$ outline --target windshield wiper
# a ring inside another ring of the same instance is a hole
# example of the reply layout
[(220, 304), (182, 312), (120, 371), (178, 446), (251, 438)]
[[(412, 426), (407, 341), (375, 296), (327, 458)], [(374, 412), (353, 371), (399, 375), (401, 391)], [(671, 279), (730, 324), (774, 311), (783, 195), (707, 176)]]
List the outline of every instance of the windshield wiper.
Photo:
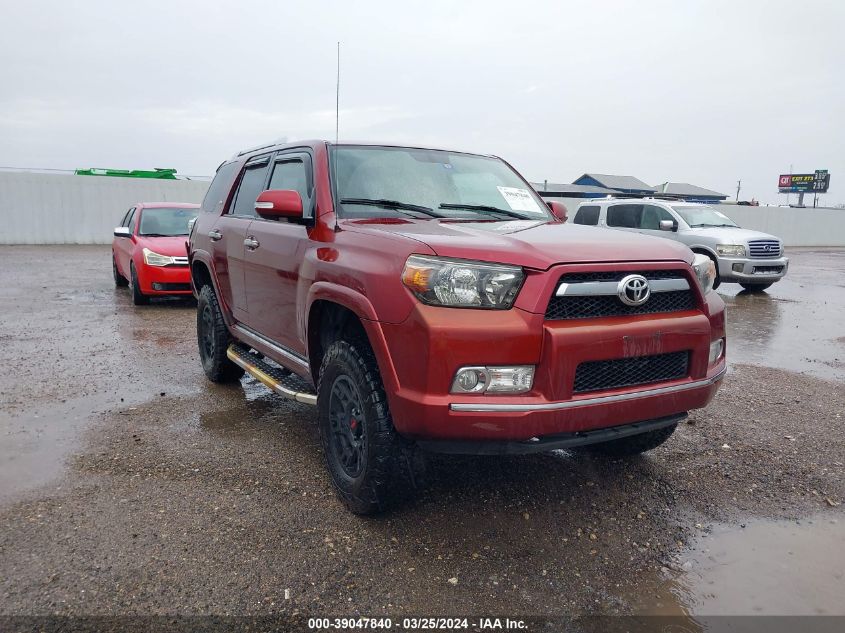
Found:
[(724, 227), (735, 228), (737, 225), (725, 224), (709, 224), (705, 223), (703, 224), (699, 224), (693, 225), (693, 228), (696, 228), (700, 227), (705, 228), (719, 228)]
[(524, 220), (530, 218), (515, 212), (489, 205), (481, 205), (454, 203), (444, 203), (438, 206), (442, 209), (452, 209), (459, 210), (463, 209), (491, 213), (498, 213), (512, 218)]
[(341, 204), (352, 204), (379, 207), (394, 210), (401, 210), (418, 212), (431, 217), (441, 218), (446, 216), (437, 213), (428, 207), (394, 200), (384, 199), (350, 198), (345, 198), (340, 200)]

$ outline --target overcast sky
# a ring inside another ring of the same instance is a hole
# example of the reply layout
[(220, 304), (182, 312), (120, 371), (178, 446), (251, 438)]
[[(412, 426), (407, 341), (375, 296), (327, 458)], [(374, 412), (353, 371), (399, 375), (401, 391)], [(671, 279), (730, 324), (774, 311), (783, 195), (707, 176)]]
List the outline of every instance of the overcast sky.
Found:
[(742, 198), (785, 203), (776, 193), (776, 178), (793, 164), (795, 173), (827, 168), (832, 174), (827, 204), (845, 202), (845, 1), (718, 1), (545, 2), (511, 1), (263, 2), (91, 2), (2, 0), (0, 27), (0, 166), (55, 168), (98, 167), (129, 168), (174, 167), (184, 174), (208, 175), (234, 151), (272, 139), (334, 138), (336, 41), (342, 41), (340, 138), (420, 143), (501, 155), (532, 181), (569, 182), (586, 172), (634, 175), (653, 185), (667, 180), (689, 182), (734, 195), (738, 178), (743, 182)]

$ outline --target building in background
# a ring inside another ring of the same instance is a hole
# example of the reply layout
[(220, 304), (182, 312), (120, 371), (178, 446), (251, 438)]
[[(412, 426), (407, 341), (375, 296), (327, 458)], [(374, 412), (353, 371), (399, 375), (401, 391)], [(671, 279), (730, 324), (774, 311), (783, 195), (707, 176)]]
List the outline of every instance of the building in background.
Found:
[(724, 194), (687, 183), (666, 182), (655, 186), (658, 195), (664, 195), (679, 198), (690, 202), (713, 203), (718, 203), (726, 200), (728, 196)]
[(619, 194), (638, 196), (645, 196), (654, 194), (656, 190), (643, 181), (631, 176), (608, 175), (604, 174), (586, 173), (573, 181), (573, 184), (586, 186), (599, 187), (611, 190)]

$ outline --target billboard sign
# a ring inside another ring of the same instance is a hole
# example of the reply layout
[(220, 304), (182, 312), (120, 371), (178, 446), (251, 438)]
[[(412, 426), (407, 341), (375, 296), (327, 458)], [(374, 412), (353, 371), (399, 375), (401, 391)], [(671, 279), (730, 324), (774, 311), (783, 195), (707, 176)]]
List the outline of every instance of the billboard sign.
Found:
[(829, 189), (830, 175), (827, 170), (817, 170), (812, 174), (788, 174), (779, 176), (779, 193), (803, 192), (826, 193)]

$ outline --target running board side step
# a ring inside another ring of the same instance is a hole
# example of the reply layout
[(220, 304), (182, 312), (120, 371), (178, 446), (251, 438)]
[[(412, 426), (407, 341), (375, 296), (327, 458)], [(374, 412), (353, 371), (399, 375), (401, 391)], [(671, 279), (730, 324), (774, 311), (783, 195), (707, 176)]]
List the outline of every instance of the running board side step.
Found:
[(230, 360), (273, 391), (285, 397), (305, 404), (316, 405), (317, 401), (317, 396), (312, 385), (298, 375), (287, 370), (270, 364), (244, 346), (232, 343), (227, 350), (227, 356)]

